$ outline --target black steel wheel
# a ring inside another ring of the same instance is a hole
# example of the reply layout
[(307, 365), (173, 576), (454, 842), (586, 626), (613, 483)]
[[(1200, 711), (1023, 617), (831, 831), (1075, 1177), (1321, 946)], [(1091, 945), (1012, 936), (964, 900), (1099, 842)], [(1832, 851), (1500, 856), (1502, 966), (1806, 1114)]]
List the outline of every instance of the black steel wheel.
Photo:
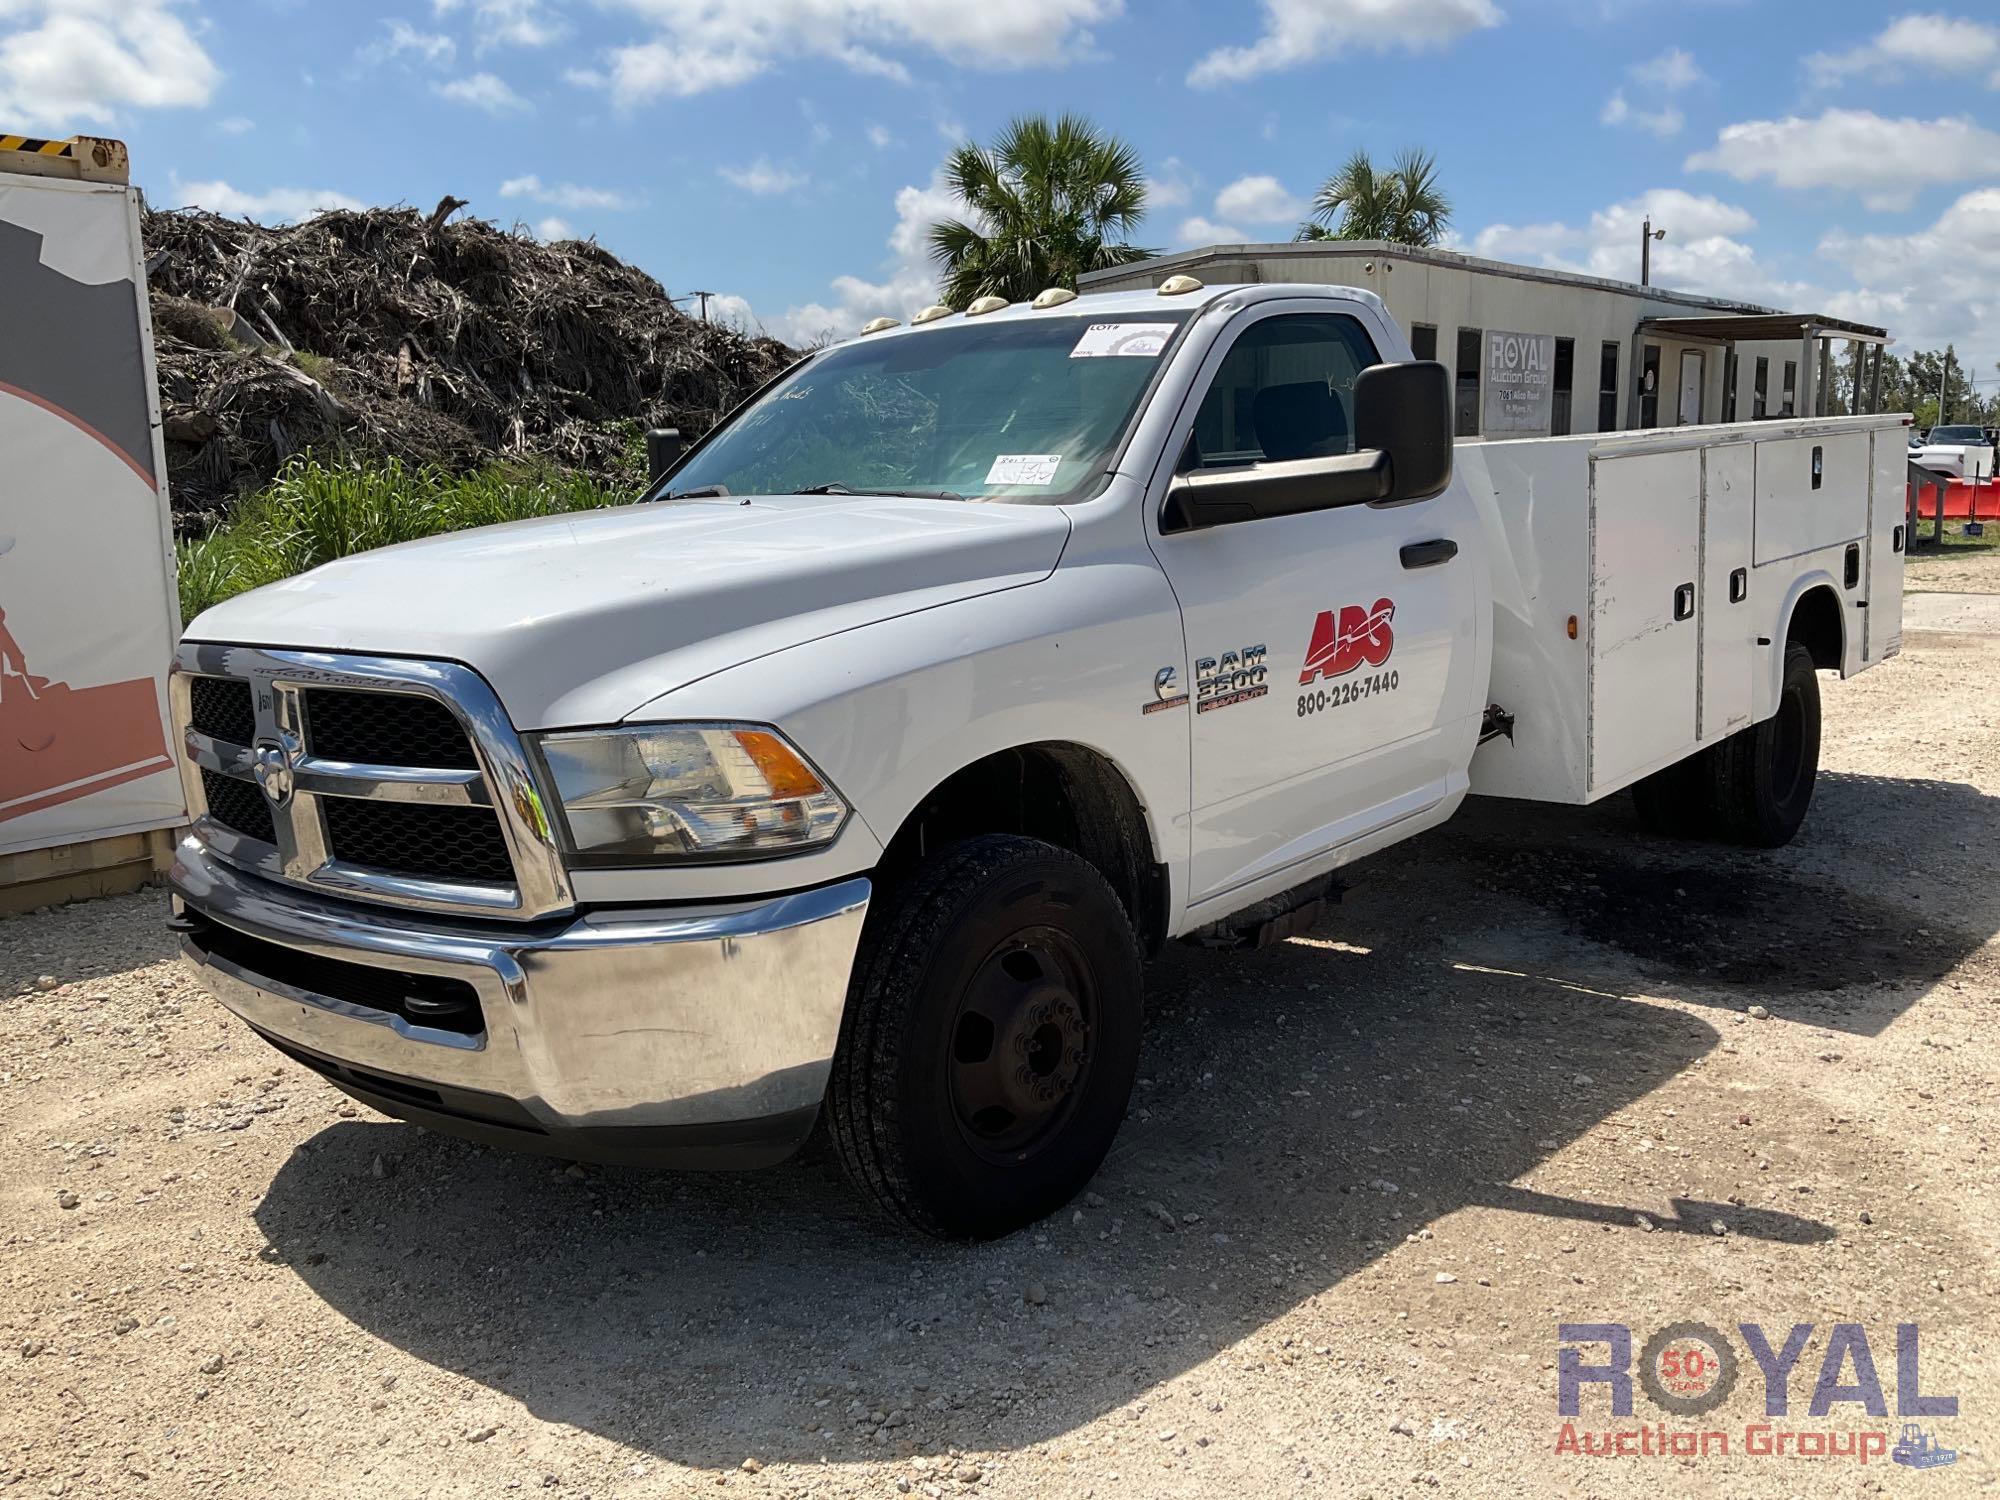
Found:
[(857, 959), (827, 1103), (831, 1133), (849, 1177), (884, 1210), (934, 1235), (983, 1238), (1010, 1232), (1060, 1207), (1094, 1175), (1121, 1123), (1136, 1074), (1142, 1009), (1139, 947), (1128, 915), (1099, 872), (1077, 855), (1033, 839), (994, 835), (967, 840), (929, 859), (874, 902)]

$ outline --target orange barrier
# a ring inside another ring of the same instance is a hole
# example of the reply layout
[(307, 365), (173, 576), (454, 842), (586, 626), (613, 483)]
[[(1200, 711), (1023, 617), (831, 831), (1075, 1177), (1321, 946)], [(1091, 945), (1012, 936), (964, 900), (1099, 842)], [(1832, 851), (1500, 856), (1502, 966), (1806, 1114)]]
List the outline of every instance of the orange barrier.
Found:
[[(1947, 480), (1945, 487), (1945, 515), (1947, 519), (2000, 519), (2000, 480), (1985, 477), (1976, 484), (1963, 480)], [(1933, 487), (1927, 484), (1920, 487), (1911, 486), (1919, 516), (1927, 519), (1935, 515), (1936, 497)], [(1910, 502), (1910, 496), (1906, 494), (1906, 510)]]

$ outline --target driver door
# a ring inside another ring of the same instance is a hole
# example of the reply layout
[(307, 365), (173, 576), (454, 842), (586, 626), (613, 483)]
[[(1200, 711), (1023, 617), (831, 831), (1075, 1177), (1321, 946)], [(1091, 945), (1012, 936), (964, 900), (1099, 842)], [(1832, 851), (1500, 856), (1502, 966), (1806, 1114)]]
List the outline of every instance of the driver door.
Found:
[[(1330, 851), (1435, 804), (1465, 786), (1465, 717), (1477, 712), (1483, 685), (1473, 682), (1482, 592), (1475, 573), (1477, 520), (1462, 482), (1431, 499), (1400, 504), (1360, 504), (1161, 534), (1154, 508), (1152, 545), (1180, 600), (1191, 672), (1192, 820), (1190, 902), (1229, 910), (1231, 894), (1318, 860)], [(1182, 416), (1180, 471), (1329, 456), (1354, 450), (1352, 387), (1357, 373), (1380, 360), (1372, 332), (1356, 314), (1315, 301), (1264, 304), (1247, 310), (1209, 353)]]

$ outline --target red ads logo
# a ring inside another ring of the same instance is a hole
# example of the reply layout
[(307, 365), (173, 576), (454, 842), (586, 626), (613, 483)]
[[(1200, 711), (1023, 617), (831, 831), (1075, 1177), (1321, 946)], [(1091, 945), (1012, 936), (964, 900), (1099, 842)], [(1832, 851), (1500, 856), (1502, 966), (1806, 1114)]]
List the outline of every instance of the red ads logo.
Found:
[(1378, 599), (1371, 609), (1348, 605), (1337, 611), (1322, 611), (1317, 617), (1299, 681), (1303, 687), (1322, 677), (1329, 679), (1340, 678), (1365, 664), (1379, 667), (1389, 659), (1393, 648), (1393, 635), (1390, 625), (1395, 607), (1392, 599)]

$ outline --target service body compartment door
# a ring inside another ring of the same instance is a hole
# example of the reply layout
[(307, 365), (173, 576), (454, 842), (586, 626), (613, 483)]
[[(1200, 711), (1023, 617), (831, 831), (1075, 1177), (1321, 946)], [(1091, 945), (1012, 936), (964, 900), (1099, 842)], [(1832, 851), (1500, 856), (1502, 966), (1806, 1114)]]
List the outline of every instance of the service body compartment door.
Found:
[(1904, 582), (1907, 450), (1901, 430), (1873, 432), (1873, 481), (1870, 492), (1871, 512), (1867, 548), (1867, 607), (1864, 613), (1863, 660), (1872, 664), (1900, 651)]
[(1759, 566), (1861, 539), (1867, 526), (1872, 434), (1862, 431), (1764, 440), (1756, 443), (1755, 561)]
[(1754, 711), (1754, 682), (1758, 661), (1756, 615), (1749, 601), (1755, 471), (1754, 447), (1748, 442), (1704, 448), (1702, 579), (1697, 608), (1700, 643), (1701, 679), (1698, 706), (1698, 737), (1703, 744), (1712, 743), (1751, 723)]
[(1590, 728), (1589, 767), (1593, 798), (1684, 756), (1696, 744), (1698, 635), (1695, 617), (1700, 568), (1702, 453), (1698, 445), (1683, 450), (1599, 458), (1592, 465), (1593, 552), (1591, 590)]

